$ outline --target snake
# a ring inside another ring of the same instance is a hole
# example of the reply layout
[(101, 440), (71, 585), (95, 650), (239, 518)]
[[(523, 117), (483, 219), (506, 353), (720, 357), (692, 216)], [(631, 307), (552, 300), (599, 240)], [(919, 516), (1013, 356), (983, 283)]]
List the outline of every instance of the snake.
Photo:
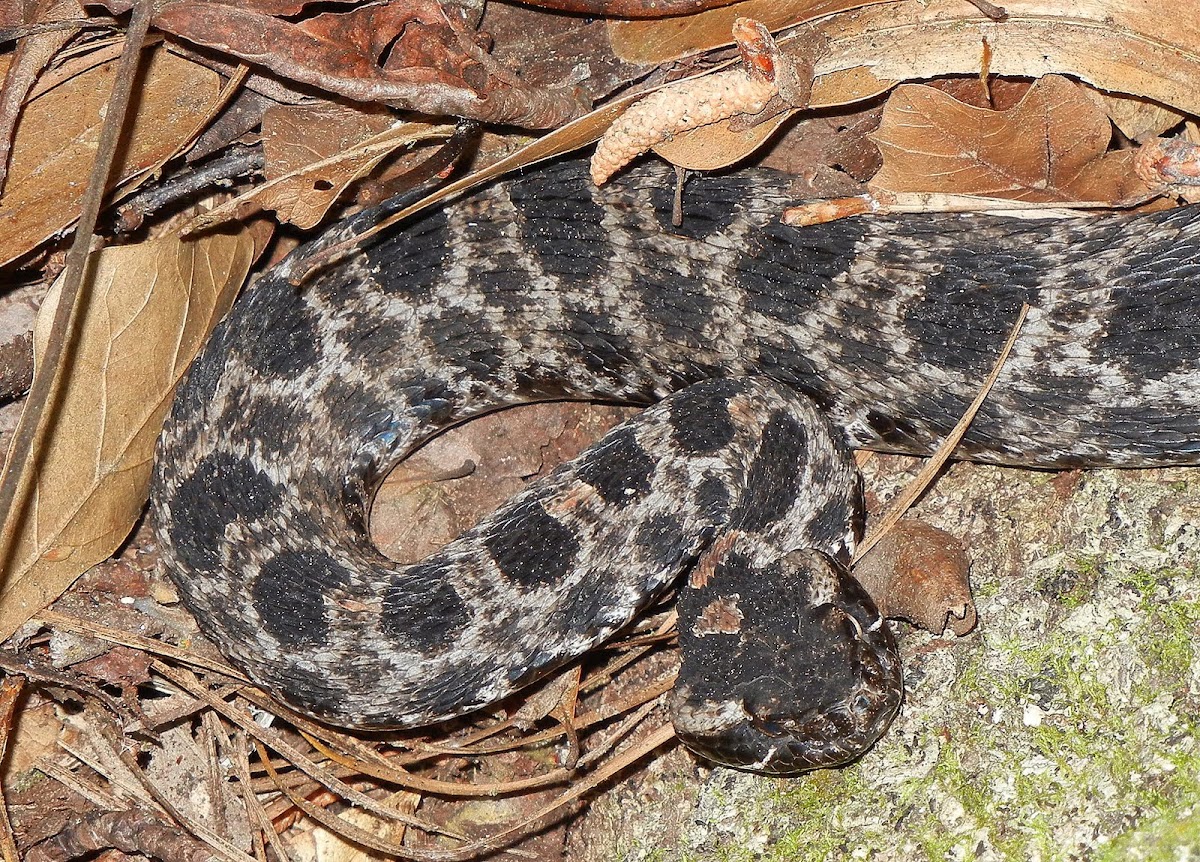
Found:
[[(696, 176), (683, 189), (681, 224), (674, 224), (674, 173), (652, 165), (637, 166), (603, 189), (589, 184), (585, 163), (569, 158), (528, 168), (355, 244), (353, 239), (387, 215), (387, 204), (328, 229), (257, 279), (216, 329), (176, 393), (156, 454), (151, 502), (162, 559), (202, 631), (254, 682), (304, 714), (347, 728), (414, 728), (448, 721), (494, 706), (613, 638), (674, 590), (682, 661), (669, 709), (679, 739), (710, 762), (783, 776), (855, 759), (878, 740), (901, 705), (905, 683), (892, 630), (847, 566), (863, 525), (861, 482), (850, 458), (854, 448), (922, 456), (935, 452), (980, 390), (1024, 305), (1029, 310), (994, 385), (952, 454), (959, 459), (1043, 469), (1200, 463), (1200, 209), (1191, 206), (1144, 214), (1038, 219), (939, 213), (854, 217), (803, 228), (782, 224), (779, 213), (792, 202), (788, 177), (762, 168)], [(646, 407), (420, 563), (399, 564), (382, 555), (367, 535), (372, 496), (387, 472), (431, 437), (472, 417), (518, 403), (593, 399)], [(310, 264), (338, 244), (351, 247), (325, 267)]]

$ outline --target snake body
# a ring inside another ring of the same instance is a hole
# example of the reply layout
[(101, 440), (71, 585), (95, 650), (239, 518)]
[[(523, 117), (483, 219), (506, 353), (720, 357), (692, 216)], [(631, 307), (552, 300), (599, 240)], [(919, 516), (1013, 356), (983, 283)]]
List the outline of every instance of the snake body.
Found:
[[(792, 772), (851, 758), (877, 739), (900, 702), (901, 674), (888, 627), (845, 568), (858, 515), (857, 476), (845, 458), (848, 447), (927, 455), (956, 423), (993, 365), (1023, 303), (1031, 309), (998, 381), (956, 451), (957, 458), (1044, 468), (1188, 464), (1200, 461), (1200, 213), (1194, 207), (1131, 217), (1042, 221), (947, 215), (851, 219), (799, 230), (779, 223), (788, 199), (786, 178), (761, 170), (697, 179), (685, 189), (683, 226), (671, 226), (672, 182), (663, 171), (641, 168), (602, 190), (588, 184), (583, 165), (565, 162), (537, 168), (419, 217), (305, 278), (298, 278), (313, 253), (354, 235), (380, 215), (368, 212), (301, 249), (260, 279), (217, 330), (177, 395), (160, 444), (152, 497), (164, 559), (201, 627), (253, 679), (307, 713), (347, 726), (418, 726), (457, 716), (501, 699), (607, 639), (679, 580), (683, 670), (671, 709), (683, 740), (718, 761), (768, 772)], [(586, 398), (654, 405), (427, 560), (407, 567), (385, 559), (366, 538), (371, 492), (392, 466), (438, 430), (498, 406), (554, 398)]]

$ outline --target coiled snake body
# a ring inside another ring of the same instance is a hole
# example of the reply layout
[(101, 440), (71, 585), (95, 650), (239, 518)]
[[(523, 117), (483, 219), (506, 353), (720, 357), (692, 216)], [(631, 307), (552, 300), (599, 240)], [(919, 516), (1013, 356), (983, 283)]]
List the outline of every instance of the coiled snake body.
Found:
[[(1024, 302), (1032, 308), (1000, 377), (955, 454), (961, 458), (1034, 467), (1145, 466), (1200, 462), (1200, 209), (1088, 220), (1034, 221), (949, 216), (855, 219), (799, 230), (779, 224), (787, 180), (763, 171), (697, 179), (686, 189), (682, 227), (670, 225), (672, 183), (662, 171), (636, 170), (610, 188), (591, 188), (581, 164), (548, 165), (416, 219), (294, 286), (289, 280), (312, 254), (378, 218), (369, 212), (301, 249), (252, 288), (217, 331), (180, 390), (162, 438), (153, 495), (163, 556), (204, 631), (256, 681), (311, 715), (346, 725), (415, 726), (456, 716), (503, 698), (606, 639), (685, 575), (679, 598), (683, 669), (671, 709), (681, 737), (714, 760), (778, 774), (841, 762), (873, 743), (897, 709), (902, 688), (895, 647), (873, 604), (845, 569), (860, 505), (848, 446), (925, 455), (946, 435), (978, 390)], [(592, 398), (654, 405), (425, 561), (406, 567), (383, 558), (364, 528), (373, 488), (390, 467), (438, 429), (502, 405), (547, 398)]]

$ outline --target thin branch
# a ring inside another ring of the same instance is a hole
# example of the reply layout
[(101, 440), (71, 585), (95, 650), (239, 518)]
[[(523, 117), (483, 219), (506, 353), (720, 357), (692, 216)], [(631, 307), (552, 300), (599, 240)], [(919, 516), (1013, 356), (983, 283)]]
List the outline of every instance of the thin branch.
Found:
[(3, 531), (0, 535), (0, 571), (9, 571), (19, 535), (27, 517), (32, 516), (32, 499), (40, 454), (38, 447), (41, 430), (48, 425), (63, 378), (62, 369), (75, 335), (83, 304), (82, 284), (92, 239), (115, 158), (152, 12), (152, 0), (141, 0), (135, 4), (98, 142), (96, 155), (82, 202), (79, 222), (66, 260), (61, 292), (43, 358), (35, 374), (25, 409), (14, 433), (3, 478), (0, 482), (0, 514), (3, 518)]
[(924, 492), (953, 453), (1000, 374), (1021, 329), (1029, 309), (1028, 304), (1023, 304), (1008, 338), (1003, 346), (993, 367), (976, 396), (962, 416), (931, 458), (927, 460), (921, 470), (894, 501), (882, 519), (870, 532), (859, 545), (853, 557), (853, 562), (860, 560), (902, 517), (917, 498)]

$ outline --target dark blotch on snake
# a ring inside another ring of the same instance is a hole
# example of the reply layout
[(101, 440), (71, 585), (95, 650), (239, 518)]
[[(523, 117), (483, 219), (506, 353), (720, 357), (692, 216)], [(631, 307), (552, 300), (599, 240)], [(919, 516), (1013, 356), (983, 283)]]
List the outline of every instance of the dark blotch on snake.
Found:
[(495, 562), (505, 576), (524, 586), (534, 587), (561, 581), (570, 572), (579, 549), (579, 544), (573, 530), (551, 517), (537, 500), (525, 500), (512, 507), (504, 519), (496, 523), (485, 543)]
[(899, 445), (909, 442), (917, 436), (913, 426), (905, 420), (892, 417), (874, 410), (868, 410), (866, 414), (867, 425), (886, 443)]
[(848, 527), (853, 529), (857, 514), (849, 499), (842, 497), (836, 497), (830, 499), (819, 509), (810, 522), (809, 533), (815, 546), (826, 546), (847, 535)]
[(626, 336), (619, 332), (620, 328), (612, 316), (606, 313), (583, 308), (575, 308), (570, 313), (567, 322), (572, 341), (578, 347), (579, 359), (589, 370), (615, 380), (620, 380), (625, 373), (636, 364), (633, 359), (640, 352), (639, 347)]
[(727, 487), (717, 476), (705, 476), (697, 490), (696, 499), (697, 505), (702, 515), (714, 524), (721, 523), (726, 520), (730, 505), (730, 495)]
[(634, 538), (635, 544), (647, 550), (651, 562), (663, 569), (674, 567), (690, 554), (693, 539), (684, 535), (681, 523), (675, 518), (669, 515), (655, 515), (643, 523), (637, 528)]
[(458, 631), (468, 623), (471, 615), (468, 607), (453, 585), (455, 573), (449, 564), (434, 561), (418, 564), (405, 569), (394, 578), (384, 593), (381, 621), (382, 629), (391, 638), (412, 650), (435, 652), (453, 644)]
[(302, 307), (282, 320), (272, 320), (264, 315), (261, 323), (256, 323), (255, 330), (251, 335), (253, 347), (246, 345), (246, 366), (256, 367), (266, 375), (283, 378), (295, 377), (316, 364), (321, 355), (321, 339), (314, 316), (303, 313), (307, 310)]
[(739, 391), (738, 384), (727, 380), (714, 380), (701, 383), (681, 392), (675, 398), (671, 406), (672, 438), (676, 444), (691, 453), (703, 453), (714, 452), (729, 443), (735, 435), (735, 428), (728, 411), (728, 399)]
[[(1014, 265), (1021, 257), (1030, 256), (1036, 261), (1044, 254), (1040, 249), (1013, 246), (997, 252), (1010, 260), (1002, 267), (1006, 278), (1000, 283), (993, 283), (993, 273), (979, 265), (980, 254), (973, 248), (946, 248), (929, 259), (924, 289), (924, 301), (913, 305), (906, 313), (911, 328), (922, 333), (922, 338), (913, 342), (913, 362), (935, 362), (947, 368), (974, 374), (986, 374), (1024, 302), (1037, 306), (1037, 292), (1046, 273), (1035, 268)], [(900, 254), (901, 244), (892, 254)], [(948, 225), (957, 224), (952, 218)]]
[[(407, 225), (405, 234), (413, 240), (402, 245), (374, 242), (366, 243), (362, 250), (368, 268), (375, 273), (402, 271), (406, 277), (402, 279), (382, 277), (376, 279), (379, 291), (388, 294), (395, 294), (411, 300), (421, 302), (428, 301), (442, 282), (445, 266), (450, 250), (440, 239), (445, 236), (448, 229), (448, 217), (446, 209), (438, 207), (425, 210)], [(437, 238), (434, 242), (422, 241), (429, 236)]]
[(590, 283), (596, 274), (596, 237), (605, 235), (603, 223), (606, 211), (588, 195), (575, 193), (555, 181), (542, 170), (515, 179), (508, 187), (509, 198), (518, 211), (518, 221), (527, 246), (538, 258), (542, 267), (568, 281), (574, 280)]
[(807, 436), (802, 426), (792, 417), (777, 411), (771, 417), (763, 429), (762, 442), (749, 470), (746, 482), (746, 491), (733, 518), (733, 523), (741, 530), (758, 531), (780, 518), (788, 512), (796, 496), (802, 466), (807, 456)]
[(283, 490), (245, 459), (223, 452), (215, 452), (202, 460), (190, 477), (180, 483), (171, 503), (190, 513), (188, 517), (175, 520), (168, 526), (176, 554), (188, 565), (203, 571), (214, 571), (219, 565), (216, 549), (210, 537), (215, 534), (223, 534), (228, 518), (229, 506), (222, 494), (229, 489), (236, 489), (241, 502), (239, 514), (248, 521), (256, 520), (270, 513), (281, 504)]
[(282, 643), (294, 646), (321, 643), (326, 639), (328, 627), (325, 597), (348, 585), (350, 578), (346, 569), (326, 554), (316, 551), (285, 551), (264, 563), (255, 578), (251, 590), (253, 602), (268, 632)]
[(751, 255), (738, 268), (736, 275), (738, 285), (745, 291), (747, 309), (788, 325), (799, 323), (809, 317), (831, 282), (845, 271), (847, 262), (845, 250), (861, 237), (863, 228), (852, 219), (817, 226), (804, 232), (805, 244), (796, 243), (796, 228), (770, 221), (749, 238)]
[(599, 444), (588, 451), (578, 469), (578, 477), (596, 489), (603, 499), (610, 504), (625, 505), (643, 498), (651, 489), (651, 478), (655, 470), (655, 461), (643, 450), (631, 428), (614, 431)]

